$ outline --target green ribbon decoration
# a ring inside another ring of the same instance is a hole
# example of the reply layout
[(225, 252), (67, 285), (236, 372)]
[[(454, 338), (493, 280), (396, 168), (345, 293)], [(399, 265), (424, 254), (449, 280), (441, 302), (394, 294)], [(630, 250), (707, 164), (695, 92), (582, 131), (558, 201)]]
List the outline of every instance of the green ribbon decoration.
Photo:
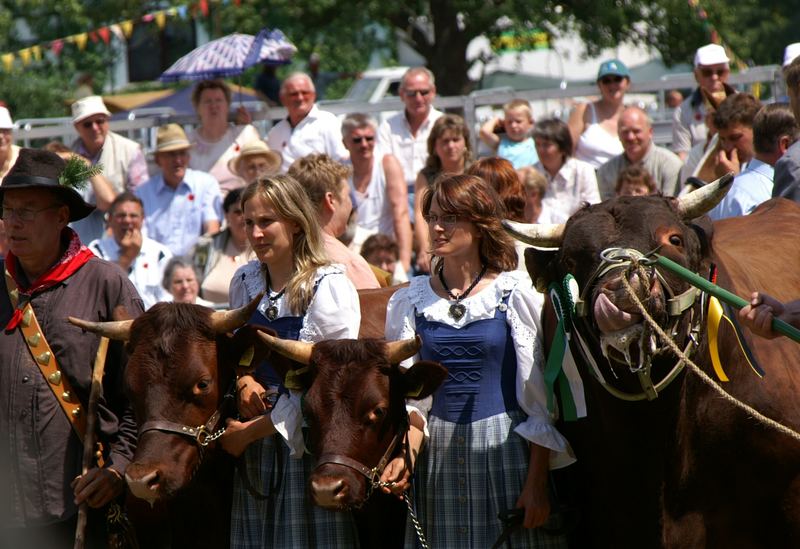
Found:
[(563, 418), (567, 421), (576, 421), (578, 417), (576, 404), (567, 378), (563, 369), (563, 363), (568, 347), (566, 323), (575, 311), (569, 288), (570, 281), (573, 277), (567, 274), (562, 284), (551, 283), (548, 291), (555, 310), (558, 321), (545, 367), (544, 374), (548, 410), (552, 415), (555, 410), (555, 386), (558, 381)]

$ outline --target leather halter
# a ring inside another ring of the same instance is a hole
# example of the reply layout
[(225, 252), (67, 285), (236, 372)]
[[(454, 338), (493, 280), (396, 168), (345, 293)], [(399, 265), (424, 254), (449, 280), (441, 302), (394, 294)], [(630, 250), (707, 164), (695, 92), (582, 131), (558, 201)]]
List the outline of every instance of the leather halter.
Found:
[(206, 447), (211, 442), (221, 437), (225, 431), (225, 427), (218, 427), (225, 419), (224, 413), (226, 408), (231, 402), (235, 396), (235, 378), (234, 378), (220, 405), (217, 409), (203, 425), (197, 426), (193, 426), (168, 420), (152, 420), (144, 423), (139, 427), (138, 436), (140, 437), (145, 433), (151, 431), (158, 431), (181, 435), (192, 438), (202, 448)]
[[(678, 295), (654, 265), (648, 255), (631, 248), (609, 248), (601, 251), (601, 262), (587, 282), (575, 304), (576, 316), (591, 335), (593, 334), (589, 312), (589, 304), (590, 294), (596, 281), (613, 270), (630, 268), (639, 265), (651, 269), (659, 281), (666, 294), (667, 311), (671, 322), (667, 331), (674, 339), (678, 334), (678, 327), (686, 311), (690, 313), (691, 319), (686, 330), (687, 343), (683, 351), (688, 356), (697, 348), (701, 319), (699, 314), (695, 322), (693, 307), (702, 292), (693, 286)], [(664, 351), (663, 347), (658, 347), (649, 356), (646, 364), (637, 369), (632, 368), (642, 389), (640, 393), (631, 393), (617, 389), (600, 376), (595, 376), (603, 388), (616, 398), (627, 401), (654, 400), (670, 383), (676, 379), (685, 366), (684, 360), (678, 360), (666, 376), (655, 384), (650, 377), (652, 357)], [(589, 346), (576, 326), (574, 332), (577, 345), (582, 356), (593, 366), (590, 371), (598, 371)]]

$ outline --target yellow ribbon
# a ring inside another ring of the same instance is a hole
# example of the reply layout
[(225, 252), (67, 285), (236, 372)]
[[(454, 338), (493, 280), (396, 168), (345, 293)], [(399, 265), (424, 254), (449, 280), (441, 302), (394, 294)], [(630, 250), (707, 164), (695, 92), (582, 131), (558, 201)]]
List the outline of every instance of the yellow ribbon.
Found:
[(722, 367), (719, 356), (718, 343), (718, 334), (720, 322), (724, 316), (722, 307), (717, 298), (712, 296), (708, 302), (707, 327), (709, 346), (709, 351), (714, 371), (721, 382), (728, 382), (729, 380)]

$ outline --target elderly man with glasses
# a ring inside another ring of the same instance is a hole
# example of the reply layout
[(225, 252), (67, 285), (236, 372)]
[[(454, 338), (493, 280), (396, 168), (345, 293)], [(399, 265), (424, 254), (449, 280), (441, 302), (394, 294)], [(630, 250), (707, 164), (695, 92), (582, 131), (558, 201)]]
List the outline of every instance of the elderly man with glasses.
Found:
[(708, 95), (720, 101), (735, 92), (727, 83), (730, 73), (729, 65), (730, 61), (723, 46), (715, 44), (709, 44), (697, 49), (694, 61), (694, 76), (699, 86), (675, 110), (673, 115), (672, 136), (672, 149), (684, 162), (692, 147), (699, 143), (705, 143), (707, 136), (707, 128), (705, 123), (707, 110), (707, 105), (701, 90), (705, 91)]
[(311, 78), (305, 73), (297, 72), (286, 78), (280, 88), (280, 102), (287, 110), (289, 116), (276, 124), (269, 132), (266, 140), (271, 150), (279, 152), (282, 157), (281, 171), (286, 172), (295, 160), (314, 153), (325, 154), (338, 161), (347, 160), (347, 153), (341, 141), (341, 123), (334, 113), (320, 110), (316, 104), (316, 91)]
[(82, 475), (83, 440), (87, 437), (87, 411), (93, 366), (100, 346), (100, 337), (67, 322), (68, 315), (95, 322), (119, 320), (141, 314), (143, 304), (134, 287), (119, 267), (94, 256), (67, 223), (86, 217), (95, 207), (85, 202), (75, 188), (85, 182), (88, 174), (76, 158), (69, 165), (53, 152), (22, 148), (17, 161), (0, 186), (3, 218), (10, 250), (0, 265), (5, 275), (0, 278), (0, 432), (0, 484), (4, 491), (0, 521), (0, 547), (73, 548), (79, 504), (85, 502), (89, 505), (87, 547), (106, 547), (104, 507), (123, 493), (125, 472), (136, 446), (136, 423), (123, 390), (123, 343), (113, 341), (107, 350), (102, 394), (97, 407), (96, 436), (102, 444), (101, 457)]
[(443, 113), (433, 108), (433, 102), (436, 96), (435, 78), (432, 72), (424, 67), (416, 67), (408, 70), (402, 77), (399, 90), (399, 95), (405, 106), (403, 111), (385, 120), (379, 128), (378, 137), (379, 146), (384, 152), (392, 154), (400, 162), (406, 183), (409, 202), (409, 215), (413, 220), (413, 211), (415, 182), (419, 172), (425, 165), (428, 155), (427, 140), (434, 123)]

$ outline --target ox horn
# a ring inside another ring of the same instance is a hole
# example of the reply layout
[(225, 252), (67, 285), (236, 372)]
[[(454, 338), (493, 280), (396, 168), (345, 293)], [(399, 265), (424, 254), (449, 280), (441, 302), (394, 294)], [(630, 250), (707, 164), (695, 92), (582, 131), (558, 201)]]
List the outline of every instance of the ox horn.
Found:
[(562, 244), (565, 224), (528, 224), (510, 221), (511, 220), (503, 220), (502, 222), (504, 229), (515, 238), (523, 242), (537, 247), (550, 248), (558, 248)]
[(729, 173), (712, 182), (701, 187), (677, 199), (677, 209), (679, 214), (682, 219), (694, 219), (703, 215), (716, 206), (724, 197), (730, 189), (734, 178), (734, 174), (730, 172)]
[(72, 324), (90, 332), (115, 340), (127, 341), (130, 337), (130, 331), (133, 320), (99, 322), (89, 321), (69, 316), (68, 321)]
[(389, 364), (397, 364), (408, 358), (412, 357), (417, 353), (421, 346), (422, 342), (421, 338), (417, 334), (412, 338), (389, 342), (386, 343), (386, 353)]
[(283, 339), (268, 334), (259, 330), (257, 334), (267, 346), (285, 357), (305, 365), (309, 365), (313, 347), (312, 343)]
[(263, 296), (263, 291), (248, 304), (236, 309), (224, 311), (214, 311), (211, 315), (209, 321), (215, 333), (222, 334), (234, 331), (245, 324), (250, 318), (260, 302)]

